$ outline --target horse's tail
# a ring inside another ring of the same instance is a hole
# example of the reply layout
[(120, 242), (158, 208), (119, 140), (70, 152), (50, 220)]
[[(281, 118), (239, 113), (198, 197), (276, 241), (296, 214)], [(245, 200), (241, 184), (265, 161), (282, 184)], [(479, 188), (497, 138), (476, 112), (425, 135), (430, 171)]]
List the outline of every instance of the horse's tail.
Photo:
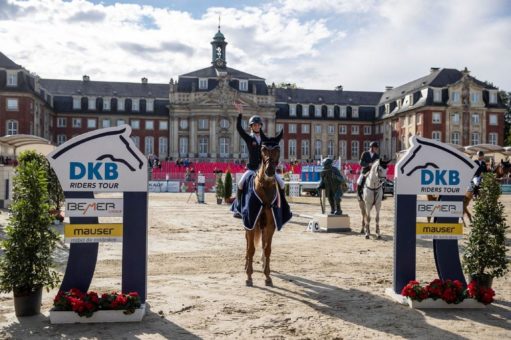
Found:
[(254, 244), (255, 248), (257, 248), (261, 242), (262, 238), (262, 229), (261, 229), (259, 224), (255, 227)]

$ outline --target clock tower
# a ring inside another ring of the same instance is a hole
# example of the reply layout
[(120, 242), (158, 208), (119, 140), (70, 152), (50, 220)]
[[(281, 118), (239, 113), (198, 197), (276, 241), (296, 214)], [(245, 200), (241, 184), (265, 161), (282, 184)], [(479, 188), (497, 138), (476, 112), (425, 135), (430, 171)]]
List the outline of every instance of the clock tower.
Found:
[(218, 26), (218, 31), (215, 35), (211, 43), (212, 47), (212, 64), (217, 68), (226, 68), (226, 47), (227, 43), (224, 36), (220, 30), (220, 26)]

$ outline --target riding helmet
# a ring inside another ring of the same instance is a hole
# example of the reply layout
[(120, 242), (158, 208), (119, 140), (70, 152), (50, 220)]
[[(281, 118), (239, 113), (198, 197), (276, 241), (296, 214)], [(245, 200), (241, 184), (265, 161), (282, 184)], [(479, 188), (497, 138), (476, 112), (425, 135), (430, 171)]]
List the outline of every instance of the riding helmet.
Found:
[(480, 150), (479, 152), (478, 150), (477, 156), (480, 157), (484, 156), (484, 152)]
[(370, 143), (370, 147), (379, 147), (378, 143), (375, 141), (374, 141)]
[(257, 123), (263, 125), (263, 122), (260, 116), (254, 115), (256, 116), (252, 116), (249, 120), (249, 126), (250, 126)]
[(323, 167), (327, 167), (332, 166), (333, 162), (334, 161), (330, 158), (325, 158), (324, 160), (323, 158), (322, 165)]

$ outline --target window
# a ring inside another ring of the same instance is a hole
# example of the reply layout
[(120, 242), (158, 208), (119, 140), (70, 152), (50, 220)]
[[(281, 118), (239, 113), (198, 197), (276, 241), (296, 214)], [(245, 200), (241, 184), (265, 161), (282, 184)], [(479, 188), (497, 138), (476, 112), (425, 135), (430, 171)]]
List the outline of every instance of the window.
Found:
[[(282, 123), (277, 123), (276, 126), (276, 132), (278, 133), (283, 130), (284, 126)], [(244, 129), (246, 129), (245, 127)]]
[(315, 132), (316, 134), (320, 134), (321, 132), (321, 124), (320, 126), (319, 124), (315, 126)]
[(145, 129), (148, 130), (154, 130), (154, 121), (152, 120), (146, 120), (145, 123)]
[(440, 103), (442, 100), (442, 94), (441, 89), (434, 89), (434, 102), (436, 103)]
[(87, 119), (87, 128), (96, 129), (97, 125), (97, 120), (95, 119)]
[(302, 134), (309, 134), (310, 132), (310, 125), (308, 124), (301, 124), (301, 130)]
[(60, 145), (66, 142), (67, 140), (67, 139), (66, 135), (64, 135), (60, 134), (62, 135), (57, 135), (57, 145)]
[(88, 110), (96, 110), (96, 98), (94, 97), (89, 97), (88, 100)]
[(180, 157), (188, 157), (188, 137), (180, 137), (179, 140), (179, 153)]
[(111, 109), (111, 99), (109, 98), (103, 98), (103, 110), (108, 111)]
[(492, 104), (496, 104), (497, 102), (497, 92), (493, 91), (490, 91), (489, 96), (489, 103)]
[[(302, 116), (305, 117), (309, 117), (309, 116), (310, 106), (308, 111), (308, 109), (306, 109), (302, 108)], [(307, 108), (307, 106), (304, 107)], [(301, 108), (301, 105), (300, 106)]]
[(248, 91), (248, 81), (246, 80), (240, 80), (239, 83), (239, 90), (242, 91)]
[(57, 127), (66, 127), (67, 125), (67, 118), (65, 117), (58, 117), (57, 120)]
[(471, 116), (471, 121), (473, 125), (479, 125), (480, 123), (480, 119), (479, 114), (475, 113), (474, 112)]
[[(208, 152), (208, 148), (209, 140), (207, 136), (200, 136), (199, 139), (199, 157), (207, 157), (209, 150)], [(245, 144), (244, 140), (243, 142), (242, 140), (242, 145)]]
[(357, 125), (352, 125), (351, 128), (351, 134), (354, 135), (358, 135), (359, 133), (359, 126)]
[(301, 156), (304, 157), (308, 157), (309, 155), (310, 149), (309, 140), (302, 140), (301, 143)]
[(489, 117), (489, 124), (492, 125), (498, 125), (498, 116), (495, 114), (490, 114)]
[(208, 119), (206, 119), (202, 118), (204, 119), (199, 119), (198, 122), (198, 129), (204, 130), (208, 129)]
[(321, 157), (322, 141), (320, 140), (316, 140), (315, 143), (315, 156), (318, 160)]
[(6, 123), (6, 127), (7, 135), (14, 135), (18, 134), (18, 121), (14, 120), (8, 120)]
[(334, 111), (333, 107), (329, 106), (328, 105), (328, 110), (327, 117), (332, 118), (334, 117)]
[(180, 129), (187, 129), (188, 127), (188, 120), (186, 119), (180, 119), (179, 124)]
[(77, 110), (81, 109), (81, 98), (79, 97), (73, 97), (73, 109)]
[(352, 107), (352, 118), (359, 118), (359, 114), (358, 107)]
[(225, 157), (229, 157), (229, 146), (230, 142), (229, 138), (223, 137), (221, 138), (220, 139), (220, 157), (227, 158)]
[(7, 110), (10, 111), (18, 111), (18, 99), (16, 98), (8, 98), (7, 101)]
[(460, 143), (460, 133), (458, 132), (452, 132), (451, 137), (451, 143), (454, 144), (459, 145)]
[(125, 120), (123, 119), (118, 119), (116, 123), (117, 126), (120, 126), (125, 124)]
[(293, 157), (296, 158), (296, 140), (294, 139), (289, 139), (288, 144), (288, 156), (289, 158)]
[(102, 119), (102, 126), (103, 128), (107, 128), (111, 126), (111, 123), (110, 119)]
[(471, 92), (470, 95), (470, 99), (472, 104), (478, 103), (479, 101), (479, 92)]
[(346, 118), (347, 116), (347, 110), (345, 106), (341, 106), (340, 109), (340, 118)]
[(289, 115), (292, 116), (296, 116), (296, 105), (294, 104), (289, 104)]
[(168, 121), (166, 121), (160, 120), (159, 123), (159, 130), (168, 130)]
[(364, 128), (364, 135), (370, 135), (372, 131), (371, 132), (372, 128), (373, 127), (365, 125)]
[(297, 124), (290, 124), (289, 123), (288, 128), (289, 133), (296, 133), (297, 131)]
[(168, 141), (167, 137), (159, 137), (159, 154), (160, 158), (162, 158), (167, 157), (168, 153)]
[(435, 124), (440, 124), (441, 122), (441, 112), (433, 112), (432, 117), (432, 123)]
[(133, 130), (134, 129), (140, 129), (140, 120), (131, 120), (130, 124)]
[(154, 152), (154, 137), (150, 136), (146, 136), (144, 140), (144, 151), (145, 155), (153, 154)]
[(432, 139), (436, 141), (441, 141), (441, 132), (439, 131), (433, 131), (432, 134)]
[(498, 133), (491, 132), (493, 133), (489, 133), (489, 137), (488, 140), (489, 144), (497, 145), (498, 141)]
[(223, 119), (220, 120), (220, 127), (224, 129), (230, 128), (229, 127), (230, 124), (228, 119), (223, 118)]
[(329, 140), (327, 146), (327, 153), (329, 157), (333, 157), (334, 153), (334, 144), (333, 140)]
[(335, 132), (335, 126), (331, 125), (330, 124), (327, 128), (328, 130), (328, 134), (334, 134)]
[(125, 98), (118, 98), (117, 101), (117, 110), (120, 111), (124, 111), (125, 109)]
[(80, 118), (73, 118), (72, 121), (72, 127), (75, 128), (81, 128), (82, 123), (82, 119)]
[(17, 71), (7, 71), (7, 86), (17, 86)]
[(473, 132), (471, 135), (471, 145), (476, 145), (480, 143), (480, 134), (477, 132)]
[(456, 91), (453, 91), (451, 95), (451, 99), (453, 103), (459, 103), (460, 101), (460, 93)]
[(140, 148), (140, 137), (138, 136), (130, 136), (135, 145), (139, 150)]
[(354, 159), (358, 159), (359, 157), (359, 142), (357, 141), (352, 141), (351, 144), (351, 158)]
[(347, 134), (347, 126), (345, 125), (340, 125), (339, 128), (339, 134), (343, 134), (343, 135)]
[(247, 157), (248, 154), (247, 147), (246, 143), (242, 140), (240, 142), (240, 152), (242, 156), (243, 157)]
[(139, 101), (141, 100), (137, 99), (132, 99), (132, 111), (139, 111)]
[(317, 105), (313, 106), (315, 107), (315, 117), (320, 117), (322, 116), (321, 105)]
[(363, 143), (363, 146), (364, 150), (368, 150), (370, 146), (370, 144), (371, 142), (367, 140), (366, 139)]
[(153, 112), (154, 110), (154, 100), (152, 99), (146, 99), (146, 112)]
[(453, 113), (451, 116), (451, 121), (453, 125), (459, 125), (460, 123), (460, 114), (458, 113)]
[(343, 159), (345, 160), (347, 156), (346, 157), (347, 151), (347, 141), (345, 140), (339, 140), (339, 156)]
[(206, 78), (199, 78), (199, 88), (200, 90), (204, 90), (208, 89), (208, 79)]

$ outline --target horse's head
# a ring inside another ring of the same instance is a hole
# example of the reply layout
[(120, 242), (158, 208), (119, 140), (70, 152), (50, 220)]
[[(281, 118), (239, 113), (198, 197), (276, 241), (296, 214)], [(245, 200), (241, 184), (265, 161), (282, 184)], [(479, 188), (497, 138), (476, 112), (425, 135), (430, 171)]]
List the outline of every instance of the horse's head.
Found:
[(261, 161), (263, 170), (265, 177), (270, 179), (274, 177), (276, 168), (279, 162), (280, 156), (280, 148), (279, 144), (281, 139), (283, 135), (283, 130), (275, 137), (268, 137), (261, 133)]
[(388, 164), (389, 164), (391, 160), (379, 159), (376, 163), (378, 171), (378, 177), (381, 179), (385, 179), (387, 176), (387, 172)]

